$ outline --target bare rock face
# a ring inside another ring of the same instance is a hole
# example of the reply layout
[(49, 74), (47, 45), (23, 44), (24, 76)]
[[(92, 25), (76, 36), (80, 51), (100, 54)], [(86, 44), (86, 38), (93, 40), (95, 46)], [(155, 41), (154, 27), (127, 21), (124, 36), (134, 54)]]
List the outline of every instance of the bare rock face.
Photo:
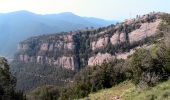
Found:
[(116, 58), (111, 55), (112, 54), (107, 53), (103, 54), (99, 53), (97, 55), (89, 58), (88, 63), (89, 66), (97, 65), (101, 65), (105, 60), (107, 62), (115, 59)]
[(110, 40), (112, 44), (112, 45), (116, 45), (118, 43), (119, 37), (119, 33), (115, 33), (110, 39)]
[(139, 41), (147, 37), (149, 37), (155, 35), (156, 35), (157, 28), (161, 21), (162, 20), (156, 20), (155, 22), (151, 23), (143, 23), (139, 29), (135, 30), (129, 34), (129, 39), (131, 44), (132, 43), (136, 41)]
[(35, 62), (43, 64), (45, 62), (49, 63), (48, 64), (60, 67), (62, 67), (67, 69), (74, 70), (76, 65), (74, 57), (70, 56), (66, 56), (58, 57), (57, 59), (45, 57), (43, 56), (37, 56), (37, 61)]
[(24, 61), (24, 56), (23, 55), (19, 55), (19, 59), (20, 61)]
[(74, 70), (75, 68), (74, 69), (75, 65), (75, 61), (74, 57), (70, 56), (72, 57), (62, 56), (64, 57), (59, 57), (58, 59), (54, 61), (54, 65), (63, 67), (64, 68)]
[(130, 52), (118, 53), (116, 54), (116, 58), (119, 59), (126, 59), (129, 58), (127, 57), (131, 55), (136, 51), (134, 50), (130, 50)]
[(25, 54), (21, 54), (20, 56), (19, 54), (19, 60), (27, 63), (32, 62), (36, 61), (35, 60), (34, 58), (29, 56), (30, 55)]
[(19, 54), (18, 56), (18, 60), (26, 63), (31, 62), (33, 62), (43, 64), (48, 64), (56, 66), (61, 67), (68, 69), (74, 70), (77, 65), (74, 57), (70, 55), (74, 55), (67, 52), (74, 52), (75, 45), (74, 43), (72, 34), (67, 34), (69, 35), (57, 35), (45, 37), (44, 35), (43, 39), (38, 39), (40, 38), (35, 37), (29, 40), (24, 41), (19, 44), (18, 49)]
[(47, 43), (43, 43), (40, 48), (41, 51), (48, 51), (49, 44)]
[(73, 35), (64, 35), (63, 37), (65, 41), (73, 41)]
[(24, 51), (28, 49), (29, 48), (28, 44), (19, 44), (18, 47), (18, 51)]
[(112, 44), (113, 45), (117, 45), (115, 44), (121, 43), (126, 41), (125, 33), (115, 33), (110, 39), (110, 40)]
[(55, 49), (62, 49), (60, 50), (64, 49), (73, 50), (74, 49), (74, 45), (73, 40), (71, 35), (65, 35), (63, 36), (59, 36), (59, 40), (55, 40), (54, 43), (42, 43), (40, 49), (40, 51), (53, 51)]
[(50, 44), (49, 49), (47, 50), (52, 51), (54, 50), (54, 44), (52, 44), (54, 43)]
[(60, 50), (64, 49), (73, 50), (75, 46), (73, 43), (74, 42), (63, 43), (63, 41), (57, 41), (54, 45), (53, 43), (49, 45), (48, 44), (44, 47), (45, 48), (40, 50), (47, 51), (53, 51), (55, 49), (62, 49)]
[(66, 49), (73, 50), (75, 46), (74, 46), (73, 42), (68, 43), (64, 44), (64, 49)]
[(92, 49), (93, 50), (100, 48), (106, 47), (108, 43), (109, 38), (107, 37), (103, 37), (105, 38), (99, 38), (98, 40), (91, 43)]
[(39, 63), (43, 63), (43, 56), (37, 56), (37, 61), (35, 62)]
[(154, 44), (148, 44), (150, 45), (145, 45), (136, 47), (130, 50), (129, 52), (117, 53), (115, 55), (117, 59), (127, 59), (128, 57), (129, 56), (133, 54), (137, 49), (145, 48), (145, 49), (149, 50), (154, 46), (156, 45)]
[[(64, 41), (63, 45), (64, 49), (66, 49), (73, 50), (75, 46), (74, 47), (73, 39), (73, 35), (67, 35), (63, 36), (63, 41)], [(62, 43), (61, 42), (61, 44), (62, 44)]]

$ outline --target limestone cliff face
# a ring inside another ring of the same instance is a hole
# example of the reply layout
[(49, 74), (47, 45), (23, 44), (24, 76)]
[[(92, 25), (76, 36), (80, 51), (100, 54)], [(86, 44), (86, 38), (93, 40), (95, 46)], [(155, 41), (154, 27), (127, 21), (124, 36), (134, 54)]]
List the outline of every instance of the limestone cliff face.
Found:
[(115, 33), (110, 39), (110, 40), (112, 44), (113, 45), (117, 45), (115, 44), (121, 43), (126, 41), (126, 38), (125, 33)]
[(25, 51), (29, 48), (28, 44), (19, 44), (18, 46), (18, 50), (21, 51)]
[(159, 20), (154, 21), (156, 22), (149, 23), (145, 23), (141, 24), (141, 27), (140, 28), (135, 30), (130, 33), (129, 32), (129, 37), (130, 43), (134, 43), (133, 42), (141, 40), (147, 37), (149, 37), (155, 35), (156, 35), (157, 29), (158, 26), (161, 21), (162, 20), (157, 19)]
[(93, 41), (91, 44), (92, 51), (93, 50), (100, 48), (105, 48), (109, 42), (108, 43), (109, 38), (107, 37), (102, 37), (104, 38), (100, 38), (96, 41)]
[(94, 56), (89, 58), (88, 63), (89, 66), (97, 65), (101, 65), (103, 62), (107, 62), (115, 59), (115, 57), (108, 53), (103, 54), (99, 53), (98, 54)]
[(142, 41), (147, 38), (152, 37), (157, 35), (157, 28), (161, 21), (160, 15), (161, 17), (162, 13), (151, 13), (147, 15), (139, 16), (134, 19), (126, 20), (125, 22), (110, 26), (93, 30), (81, 31), (72, 32), (68, 33), (64, 33), (34, 37), (31, 38), (24, 41), (20, 43), (18, 47), (18, 51), (16, 55), (16, 59), (23, 62), (27, 63), (32, 62), (44, 64), (48, 64), (53, 65), (57, 67), (61, 67), (69, 69), (74, 70), (80, 69), (82, 66), (86, 66), (87, 65), (91, 66), (103, 63), (105, 61), (110, 61), (116, 59), (114, 58), (122, 59), (126, 59), (128, 55), (132, 54), (134, 52), (133, 48), (138, 45), (134, 43)]
[(62, 67), (73, 70), (77, 66), (75, 60), (74, 53), (73, 55), (75, 45), (74, 44), (72, 34), (68, 35), (64, 35), (62, 34), (60, 35), (47, 36), (37, 37), (31, 38), (29, 41), (29, 39), (20, 43), (18, 49), (19, 57), (18, 55), (18, 60), (21, 61), (28, 63), (29, 62), (34, 62), (43, 64), (46, 63), (52, 65), (59, 66), (57, 67)]

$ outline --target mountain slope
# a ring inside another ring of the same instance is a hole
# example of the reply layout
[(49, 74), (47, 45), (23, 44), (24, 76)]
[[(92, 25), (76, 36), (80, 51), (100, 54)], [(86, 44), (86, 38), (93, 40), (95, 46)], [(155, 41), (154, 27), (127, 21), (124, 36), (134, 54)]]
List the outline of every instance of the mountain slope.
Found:
[(109, 25), (116, 22), (110, 21), (106, 21), (101, 19), (93, 18), (94, 19), (89, 18), (81, 17), (69, 12), (57, 14), (49, 14), (45, 15), (35, 14), (30, 12), (24, 11), (16, 11), (18, 12), (5, 13), (1, 13), (0, 16), (0, 35), (1, 33), (0, 40), (0, 45), (3, 45), (3, 48), (0, 49), (0, 55), (8, 56), (12, 56), (16, 50), (17, 44), (21, 41), (31, 36), (46, 34), (55, 33), (65, 31), (72, 31), (80, 29), (84, 29), (87, 27), (95, 27), (93, 28), (101, 27), (107, 25)]
[[(161, 22), (161, 17), (162, 13), (153, 13), (144, 15), (139, 18), (131, 19), (125, 22), (120, 23), (116, 25), (111, 25), (107, 27), (103, 27), (98, 29), (92, 29), (84, 31), (85, 30), (57, 34), (47, 35), (43, 35), (29, 38), (19, 43), (18, 53), (17, 51), (14, 62), (21, 62), (27, 64), (31, 63), (35, 64), (46, 65), (51, 65), (55, 68), (60, 68), (78, 71), (84, 67), (89, 66), (100, 65), (106, 61), (112, 61), (117, 58), (118, 59), (126, 59), (130, 55), (138, 48), (142, 46), (149, 49), (150, 45), (149, 42), (156, 42), (160, 38), (159, 36), (158, 27)], [(26, 77), (31, 79), (34, 77), (36, 78), (35, 73), (37, 72), (34, 72), (30, 75), (23, 74), (34, 71), (38, 68), (37, 67), (31, 66), (25, 68), (23, 63), (20, 68), (13, 66), (13, 71), (16, 72), (16, 75), (19, 80), (18, 84), (21, 84), (17, 87), (22, 89), (22, 88), (24, 84), (21, 82), (26, 82), (25, 78), (19, 78), (22, 77)], [(49, 69), (51, 72), (52, 67), (48, 67)], [(35, 82), (32, 79), (30, 83)], [(38, 67), (40, 71), (42, 67)], [(46, 79), (44, 83), (49, 81)], [(24, 86), (25, 87), (28, 89), (28, 86)], [(19, 69), (20, 73), (17, 73)], [(40, 83), (36, 83), (37, 85)], [(39, 79), (35, 80), (38, 81)]]
[[(25, 62), (33, 62), (37, 63), (54, 65), (56, 66), (74, 70), (79, 70), (80, 66), (84, 66), (88, 65), (90, 66), (98, 64), (100, 64), (107, 59), (111, 60), (115, 58), (115, 57), (122, 58), (126, 58), (128, 55), (125, 54), (131, 51), (140, 44), (145, 42), (145, 39), (153, 37), (157, 35), (157, 28), (162, 20), (160, 18), (161, 14), (156, 14), (152, 13), (154, 14), (146, 15), (143, 16), (139, 19), (133, 19), (119, 24), (92, 30), (83, 31), (79, 31), (49, 35), (44, 35), (30, 38), (20, 43), (19, 46), (16, 58), (17, 60)], [(124, 57), (122, 56), (127, 55)]]

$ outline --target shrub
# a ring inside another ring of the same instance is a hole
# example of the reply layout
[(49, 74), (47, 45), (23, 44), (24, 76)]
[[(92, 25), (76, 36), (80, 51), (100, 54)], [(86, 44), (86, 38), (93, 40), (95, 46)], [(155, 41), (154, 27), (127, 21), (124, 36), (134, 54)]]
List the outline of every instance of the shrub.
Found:
[[(167, 55), (163, 57), (159, 55), (157, 55), (157, 58), (153, 57), (152, 56), (149, 50), (141, 49), (138, 50), (134, 53), (130, 59), (130, 66), (133, 74), (133, 78), (132, 79), (136, 85), (138, 84), (139, 86), (143, 88), (145, 86), (153, 86), (157, 83), (162, 80), (167, 79), (167, 77), (165, 77), (168, 72), (169, 65), (167, 65), (170, 60), (168, 61), (166, 61), (168, 56), (169, 55)], [(163, 60), (164, 59), (166, 60)]]
[(98, 91), (99, 90), (105, 88), (109, 88), (125, 80), (126, 79), (125, 70), (121, 69), (123, 68), (124, 61), (122, 60), (115, 60), (115, 61), (108, 63), (106, 63), (106, 62), (101, 65), (99, 65), (91, 67), (87, 67), (82, 70), (75, 76), (74, 81), (73, 83), (69, 84), (69, 86), (63, 89), (63, 91), (61, 93), (60, 99), (70, 99), (81, 98), (87, 96), (89, 93)]
[(18, 91), (20, 92), (18, 92), (14, 90), (15, 88), (16, 82), (16, 78), (13, 76), (11, 74), (9, 70), (9, 66), (7, 60), (4, 58), (0, 58), (0, 100), (24, 100), (26, 99), (22, 92)]

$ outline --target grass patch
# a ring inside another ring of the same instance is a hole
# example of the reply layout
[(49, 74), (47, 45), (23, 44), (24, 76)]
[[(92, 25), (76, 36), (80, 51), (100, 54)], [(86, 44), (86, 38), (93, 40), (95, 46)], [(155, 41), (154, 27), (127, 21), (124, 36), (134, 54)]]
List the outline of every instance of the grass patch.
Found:
[(167, 81), (162, 83), (161, 83), (156, 86), (146, 90), (142, 90), (136, 89), (136, 88), (124, 94), (122, 97), (123, 100), (170, 100), (170, 80)]
[(109, 89), (105, 89), (101, 90), (96, 93), (93, 93), (89, 94), (89, 96), (85, 98), (81, 99), (82, 100), (117, 100), (119, 98), (121, 100), (170, 100), (170, 78), (168, 81), (164, 82), (161, 83), (154, 87), (149, 88), (145, 90), (143, 90), (136, 88), (134, 84), (133, 85), (131, 81), (126, 81), (120, 84)]
[(89, 100), (87, 99), (94, 100), (114, 100), (114, 98), (121, 98), (122, 94), (123, 96), (125, 92), (126, 94), (126, 92), (131, 90), (132, 89), (136, 87), (130, 82), (132, 81), (126, 81), (116, 86), (109, 89), (104, 89), (100, 91), (99, 91), (96, 93), (92, 93), (87, 97), (80, 100)]

